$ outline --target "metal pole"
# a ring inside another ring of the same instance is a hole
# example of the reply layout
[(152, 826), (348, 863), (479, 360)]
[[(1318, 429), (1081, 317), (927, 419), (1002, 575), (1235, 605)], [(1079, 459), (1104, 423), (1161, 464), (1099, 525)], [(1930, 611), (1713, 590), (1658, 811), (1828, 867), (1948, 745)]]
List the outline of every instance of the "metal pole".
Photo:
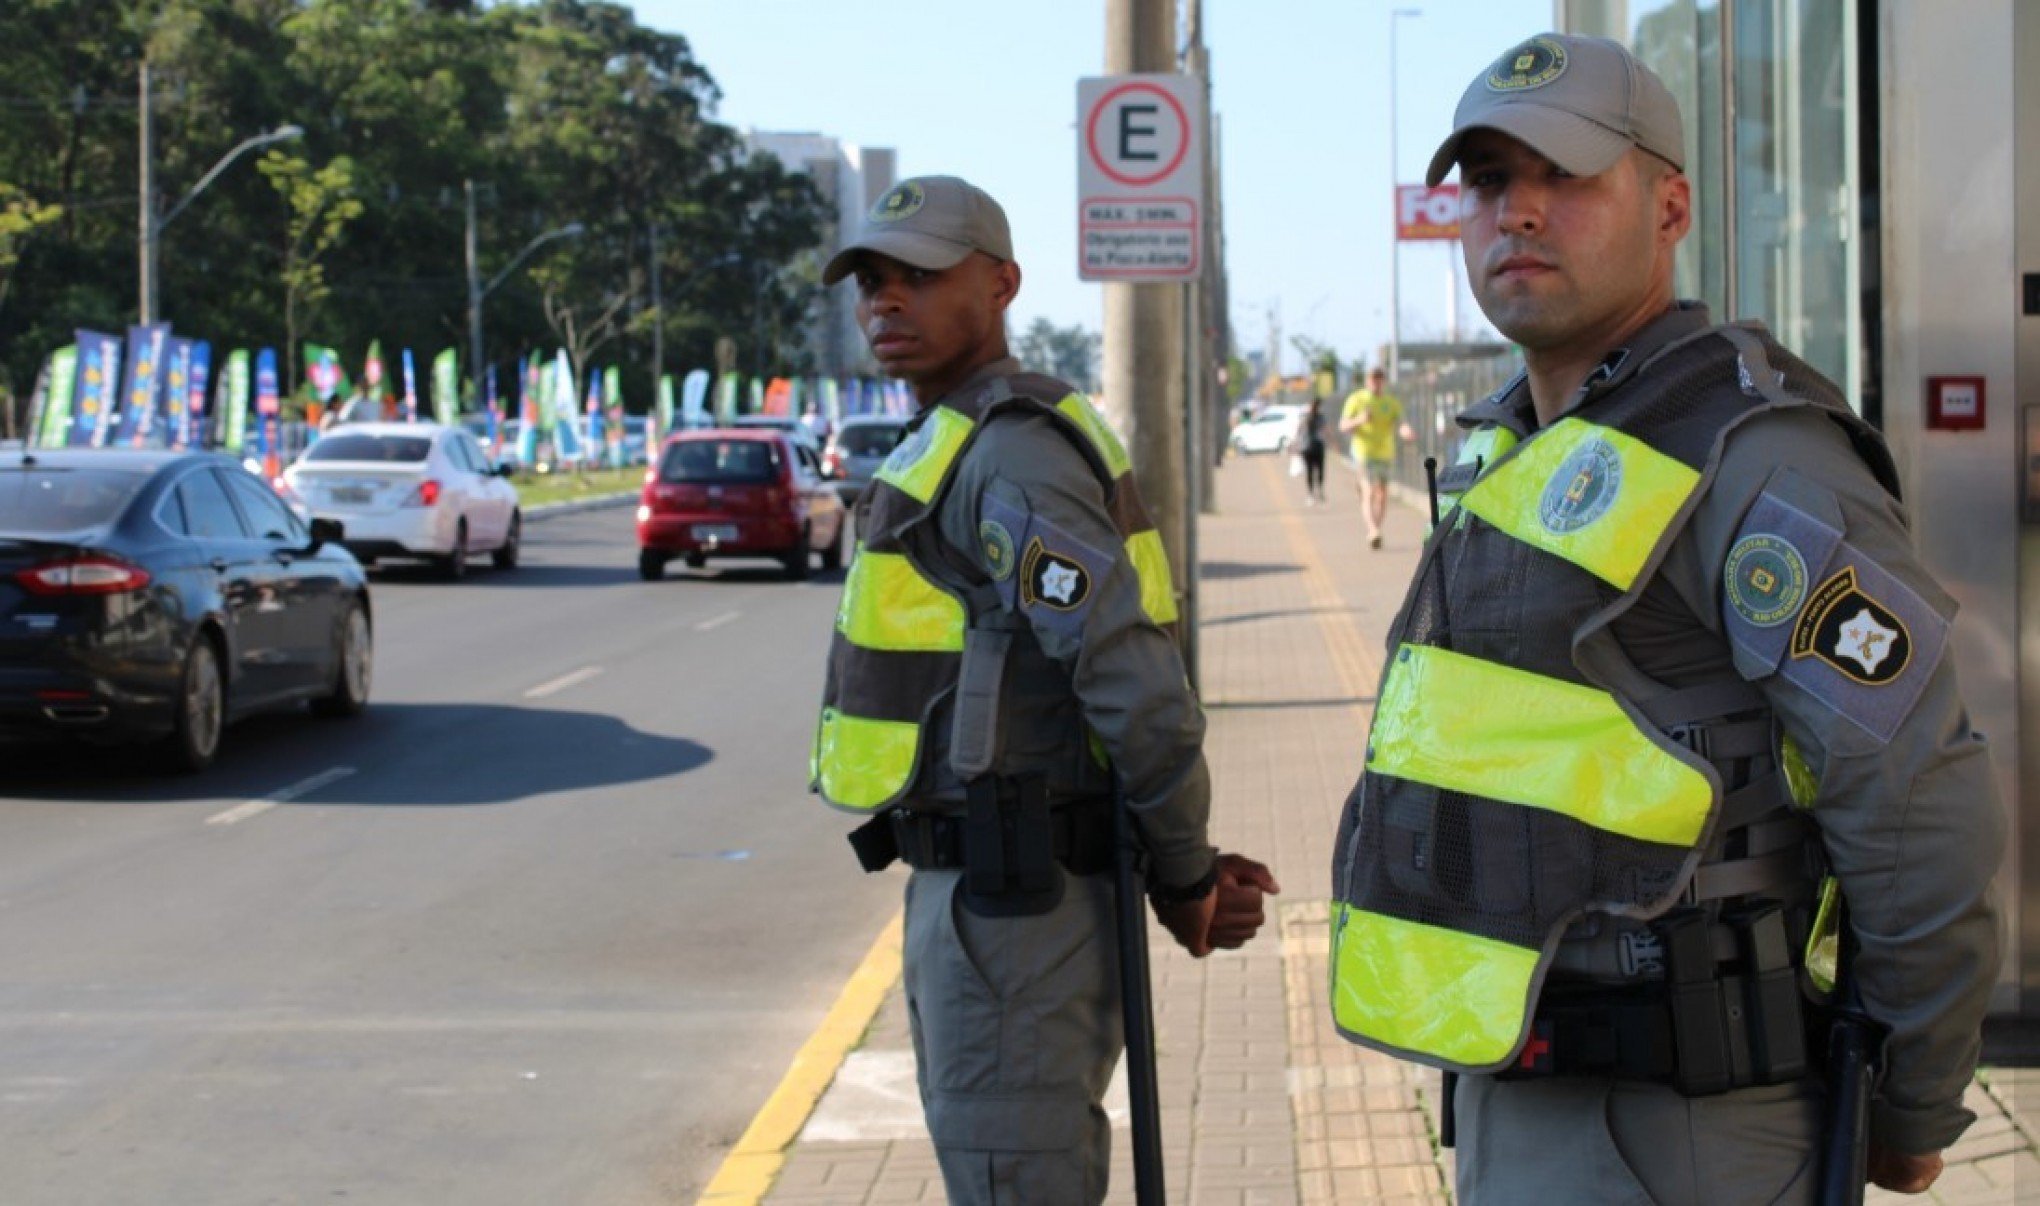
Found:
[(139, 207), (138, 230), (139, 254), (139, 324), (146, 326), (154, 321), (156, 310), (156, 278), (157, 228), (154, 201), (152, 91), (151, 68), (148, 59), (144, 56), (139, 67)]
[(477, 224), (474, 185), (472, 179), (464, 180), (465, 202), (465, 249), (468, 295), (468, 317), (470, 352), (470, 374), (476, 385), (479, 397), (483, 371), (483, 334), (482, 313), (483, 295), (479, 273)]
[[(1398, 198), (1401, 184), (1398, 156), (1398, 129), (1397, 38), (1398, 20), (1406, 10), (1397, 9), (1390, 12), (1389, 99), (1389, 156), (1391, 181)], [(1392, 226), (1397, 216), (1392, 212), (1391, 275), (1391, 333), (1388, 378), (1392, 385), (1400, 381), (1400, 234)]]

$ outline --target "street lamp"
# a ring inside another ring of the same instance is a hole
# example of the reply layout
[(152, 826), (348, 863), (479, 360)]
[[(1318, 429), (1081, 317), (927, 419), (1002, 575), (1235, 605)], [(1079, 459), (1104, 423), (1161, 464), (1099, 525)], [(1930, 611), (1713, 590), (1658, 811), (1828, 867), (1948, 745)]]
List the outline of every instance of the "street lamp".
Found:
[[(1390, 11), (1390, 84), (1389, 107), (1391, 176), (1396, 187), (1395, 196), (1399, 198), (1401, 181), (1397, 152), (1398, 143), (1397, 112), (1398, 89), (1397, 84), (1397, 21), (1401, 18), (1422, 16), (1421, 9), (1399, 8)], [(1392, 224), (1391, 265), (1391, 339), (1388, 371), (1391, 383), (1399, 381), (1400, 363), (1400, 234)]]
[(154, 322), (157, 310), (158, 256), (161, 231), (180, 214), (236, 159), (254, 148), (302, 137), (303, 129), (292, 123), (246, 139), (223, 155), (175, 205), (159, 216), (155, 210), (152, 154), (153, 134), (150, 69), (145, 60), (140, 67), (140, 109), (139, 323), (146, 326)]
[(473, 181), (465, 181), (466, 201), (466, 254), (470, 351), (470, 373), (478, 388), (482, 379), (483, 349), (482, 307), (486, 296), (502, 283), (523, 261), (542, 245), (556, 239), (580, 236), (586, 230), (582, 223), (574, 222), (547, 231), (535, 237), (502, 269), (484, 284), (480, 281)]

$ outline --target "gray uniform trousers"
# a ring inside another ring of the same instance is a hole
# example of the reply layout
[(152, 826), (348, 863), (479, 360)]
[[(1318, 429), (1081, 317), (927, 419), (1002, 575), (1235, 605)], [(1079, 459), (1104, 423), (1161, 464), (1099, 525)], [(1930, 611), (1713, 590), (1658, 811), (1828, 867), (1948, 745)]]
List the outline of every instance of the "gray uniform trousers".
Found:
[(1485, 1076), (1461, 1076), (1456, 1094), (1456, 1196), (1461, 1206), (1771, 1206), (1811, 1206), (1815, 1201), (1824, 1096), (1814, 1081), (1745, 1089), (1708, 1097), (1686, 1098), (1664, 1085), (1586, 1077), (1504, 1082)]
[(1065, 876), (1065, 898), (1055, 910), (1033, 917), (984, 918), (963, 907), (958, 870), (916, 870), (907, 882), (905, 911), (904, 980), (925, 1117), (951, 1202), (968, 1206), (1073, 1206), (1103, 1202), (1109, 1174), (1110, 1130), (1101, 1102), (1123, 1046), (1112, 875)]

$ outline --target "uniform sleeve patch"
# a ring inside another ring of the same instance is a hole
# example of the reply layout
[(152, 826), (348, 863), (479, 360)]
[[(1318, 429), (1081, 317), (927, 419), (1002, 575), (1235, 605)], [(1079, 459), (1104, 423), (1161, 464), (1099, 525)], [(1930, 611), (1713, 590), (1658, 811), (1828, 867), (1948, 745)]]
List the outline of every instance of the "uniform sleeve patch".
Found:
[(1090, 575), (1081, 563), (1072, 557), (1050, 550), (1039, 537), (1030, 541), (1022, 563), (1021, 595), (1024, 607), (1040, 606), (1066, 613), (1078, 611), (1089, 598), (1091, 587)]
[(981, 553), (986, 568), (994, 582), (1003, 582), (1012, 576), (1015, 566), (1015, 549), (1013, 537), (1005, 524), (993, 519), (985, 519), (979, 526)]
[(1752, 508), (1723, 566), (1724, 621), (1741, 659), (1754, 661), (1764, 674), (1774, 673), (1883, 742), (1889, 742), (1923, 691), (1944, 650), (1950, 620), (1830, 524), (1766, 492)]

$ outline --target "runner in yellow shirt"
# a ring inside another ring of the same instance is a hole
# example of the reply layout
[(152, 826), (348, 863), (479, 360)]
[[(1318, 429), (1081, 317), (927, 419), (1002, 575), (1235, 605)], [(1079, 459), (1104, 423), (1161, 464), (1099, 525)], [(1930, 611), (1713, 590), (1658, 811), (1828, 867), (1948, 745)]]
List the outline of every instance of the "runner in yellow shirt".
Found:
[(1370, 548), (1379, 549), (1382, 545), (1382, 529), (1385, 518), (1389, 483), (1394, 469), (1397, 437), (1408, 440), (1413, 437), (1403, 419), (1403, 404), (1386, 390), (1386, 374), (1379, 366), (1367, 373), (1367, 388), (1354, 391), (1344, 403), (1338, 430), (1351, 436), (1351, 453), (1361, 472), (1355, 484), (1363, 502), (1368, 527)]

